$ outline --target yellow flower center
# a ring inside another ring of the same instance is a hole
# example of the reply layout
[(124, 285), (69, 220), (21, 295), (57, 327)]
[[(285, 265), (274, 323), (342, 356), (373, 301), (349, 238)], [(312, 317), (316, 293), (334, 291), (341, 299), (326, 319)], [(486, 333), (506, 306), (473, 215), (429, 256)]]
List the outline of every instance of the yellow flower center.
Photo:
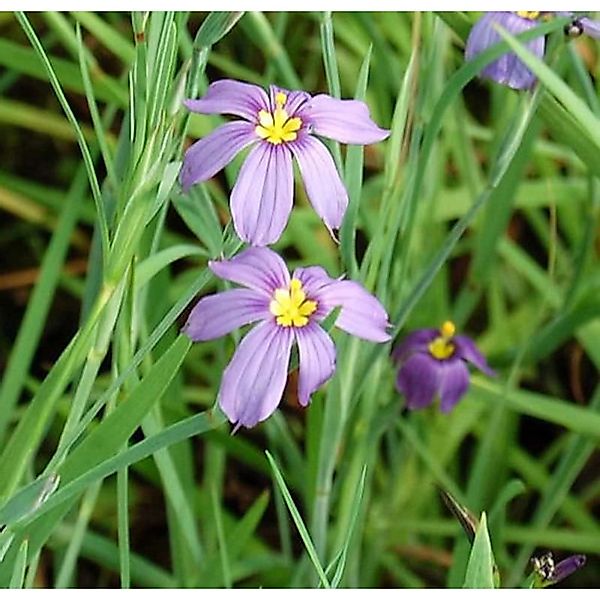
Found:
[(271, 313), (277, 317), (276, 321), (278, 325), (285, 327), (302, 327), (308, 324), (309, 320), (308, 317), (316, 311), (317, 307), (317, 302), (310, 300), (306, 300), (306, 295), (302, 287), (301, 281), (295, 278), (290, 281), (289, 289), (277, 289), (274, 293), (274, 297), (271, 301), (269, 307)]
[(260, 124), (256, 126), (255, 131), (260, 138), (276, 145), (285, 142), (294, 141), (297, 137), (297, 131), (302, 127), (302, 121), (299, 117), (290, 118), (284, 107), (288, 97), (282, 92), (278, 92), (275, 97), (276, 107), (273, 113), (263, 110), (259, 111), (258, 118)]
[(519, 17), (530, 20), (534, 20), (538, 19), (540, 15), (540, 11), (516, 11), (516, 13)]
[(440, 328), (440, 336), (436, 337), (428, 346), (430, 354), (435, 358), (439, 360), (443, 360), (448, 358), (453, 355), (455, 348), (454, 344), (450, 343), (455, 331), (455, 325), (450, 321), (445, 321)]

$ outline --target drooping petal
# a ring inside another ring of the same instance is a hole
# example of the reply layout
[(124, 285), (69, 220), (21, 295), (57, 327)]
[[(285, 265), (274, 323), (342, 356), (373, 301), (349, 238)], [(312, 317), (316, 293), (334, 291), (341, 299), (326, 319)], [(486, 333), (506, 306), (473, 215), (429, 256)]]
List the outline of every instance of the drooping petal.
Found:
[(223, 125), (207, 136), (195, 142), (186, 151), (180, 176), (181, 185), (186, 193), (193, 184), (210, 179), (233, 159), (241, 150), (259, 139), (254, 130), (254, 125), (243, 121), (234, 121)]
[(262, 141), (252, 149), (241, 168), (231, 194), (231, 211), (236, 232), (241, 239), (255, 246), (263, 246), (276, 242), (285, 228), (291, 211), (293, 199), (293, 170), (291, 153), (284, 145), (277, 145)]
[(455, 335), (453, 341), (455, 348), (456, 356), (470, 362), (483, 372), (491, 376), (495, 376), (496, 374), (489, 366), (483, 354), (478, 349), (474, 342), (469, 337), (461, 335)]
[(214, 274), (223, 279), (240, 284), (263, 293), (270, 299), (275, 289), (288, 287), (290, 279), (288, 270), (284, 261), (278, 254), (268, 248), (248, 248), (231, 259), (215, 261), (209, 261), (208, 266)]
[(455, 405), (466, 392), (469, 386), (469, 372), (465, 363), (460, 358), (456, 358), (442, 361), (439, 361), (439, 375), (440, 379), (439, 388), (439, 394), (441, 402), (440, 408), (442, 412), (446, 413), (450, 412)]
[(299, 358), (298, 399), (302, 406), (308, 405), (311, 399), (311, 395), (334, 374), (336, 362), (336, 351), (332, 339), (317, 323), (312, 322), (303, 327), (295, 329), (296, 339), (298, 344)]
[(307, 195), (313, 207), (329, 229), (338, 229), (341, 225), (348, 203), (348, 196), (329, 151), (322, 142), (308, 135), (303, 135), (293, 142), (288, 144), (297, 160)]
[[(523, 18), (511, 12), (486, 12), (472, 28), (466, 45), (465, 56), (466, 60), (470, 60), (488, 48), (502, 41), (502, 38), (495, 27), (499, 26), (505, 29), (513, 36), (537, 26), (536, 21)], [(507, 52), (498, 59), (487, 65), (480, 74), (501, 84), (506, 85), (514, 89), (529, 89), (536, 83), (536, 77), (530, 69), (512, 52)], [(545, 47), (545, 38), (541, 36), (525, 43), (526, 48), (539, 58), (543, 58)]]
[(223, 292), (207, 296), (201, 299), (192, 310), (183, 330), (193, 341), (204, 341), (220, 337), (242, 326), (260, 320), (267, 319), (271, 316), (268, 307), (268, 298), (263, 294), (254, 290), (244, 289), (232, 289)]
[(358, 144), (362, 145), (375, 143), (385, 139), (391, 134), (389, 130), (381, 128), (371, 119), (369, 109), (366, 103), (358, 100), (340, 100), (325, 94), (319, 94), (307, 102), (299, 114), (300, 118), (309, 125), (313, 133), (347, 144)]
[(229, 114), (239, 116), (255, 124), (258, 122), (258, 116), (259, 110), (269, 110), (269, 99), (266, 91), (255, 85), (233, 80), (226, 79), (213, 82), (208, 88), (206, 94), (200, 99), (192, 99), (183, 101), (185, 105), (190, 111), (206, 114)]
[(399, 370), (396, 381), (396, 388), (405, 396), (407, 408), (412, 409), (420, 409), (425, 407), (432, 403), (439, 386), (439, 361), (426, 354), (418, 353), (411, 356)]
[(407, 335), (395, 348), (392, 354), (392, 358), (397, 361), (402, 362), (415, 352), (426, 352), (428, 344), (432, 342), (435, 338), (439, 336), (439, 330), (432, 328), (416, 330)]
[(580, 25), (582, 26), (584, 34), (596, 39), (600, 39), (600, 21), (596, 21), (591, 19), (587, 17), (583, 17), (578, 20)]
[(291, 328), (285, 328), (275, 325), (273, 321), (265, 321), (254, 328), (241, 341), (223, 375), (218, 396), (219, 405), (230, 421), (240, 426), (251, 427), (264, 420), (274, 412), (282, 398), (286, 382), (292, 344), (294, 337)]

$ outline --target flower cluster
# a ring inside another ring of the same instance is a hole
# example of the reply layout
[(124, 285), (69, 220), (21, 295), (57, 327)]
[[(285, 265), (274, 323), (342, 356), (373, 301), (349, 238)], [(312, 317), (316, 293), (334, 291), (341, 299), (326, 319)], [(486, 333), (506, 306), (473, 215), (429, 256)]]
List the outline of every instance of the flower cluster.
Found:
[[(516, 12), (486, 12), (473, 27), (467, 40), (465, 52), (465, 60), (470, 60), (488, 48), (502, 41), (498, 28), (504, 29), (514, 36), (534, 28), (538, 25), (540, 19), (552, 18), (552, 16), (571, 17), (571, 21), (565, 28), (565, 33), (573, 38), (584, 34), (596, 38), (600, 38), (600, 22), (594, 21), (586, 17), (576, 17), (569, 13), (545, 13), (537, 11), (520, 11)], [(507, 52), (486, 66), (479, 75), (514, 89), (521, 90), (532, 88), (536, 82), (536, 76), (514, 52)], [(533, 54), (542, 59), (545, 51), (545, 39), (542, 35), (525, 43), (525, 47)]]

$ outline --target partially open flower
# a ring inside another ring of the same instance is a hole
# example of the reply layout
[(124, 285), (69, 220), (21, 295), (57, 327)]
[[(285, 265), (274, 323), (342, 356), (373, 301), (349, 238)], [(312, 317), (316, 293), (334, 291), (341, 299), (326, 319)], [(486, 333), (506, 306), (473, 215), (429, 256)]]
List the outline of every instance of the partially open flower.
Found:
[(547, 552), (546, 554), (536, 557), (531, 560), (533, 567), (535, 578), (535, 587), (546, 587), (557, 583), (569, 576), (577, 570), (581, 568), (586, 562), (586, 556), (579, 554), (570, 556), (558, 563), (554, 563), (554, 558), (551, 552)]
[(223, 375), (218, 396), (219, 405), (231, 422), (238, 426), (252, 427), (272, 414), (281, 400), (286, 382), (292, 347), (296, 342), (299, 356), (298, 400), (305, 407), (310, 401), (311, 395), (331, 377), (335, 370), (336, 351), (332, 338), (319, 324), (336, 306), (341, 308), (336, 320), (336, 326), (357, 337), (379, 343), (388, 341), (388, 315), (379, 301), (357, 282), (332, 278), (319, 266), (296, 269), (291, 277), (282, 258), (269, 248), (248, 248), (230, 260), (209, 261), (209, 268), (220, 278), (245, 286), (204, 297), (194, 307), (184, 328), (185, 333), (194, 341), (204, 341), (220, 337), (244, 325), (257, 323), (241, 341)]
[(469, 337), (455, 334), (455, 326), (451, 321), (445, 321), (440, 329), (422, 329), (411, 332), (393, 352), (393, 358), (400, 366), (396, 381), (396, 387), (405, 396), (408, 409), (419, 409), (431, 405), (437, 393), (441, 399), (441, 412), (449, 412), (466, 392), (469, 385), (469, 371), (466, 363), (474, 364), (478, 369), (491, 376), (495, 375), (494, 371), (489, 367), (484, 356)]

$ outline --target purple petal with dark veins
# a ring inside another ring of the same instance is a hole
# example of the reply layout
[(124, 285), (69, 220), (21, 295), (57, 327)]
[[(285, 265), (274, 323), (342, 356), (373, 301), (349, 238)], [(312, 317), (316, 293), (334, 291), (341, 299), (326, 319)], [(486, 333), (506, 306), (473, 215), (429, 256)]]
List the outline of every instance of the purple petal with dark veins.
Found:
[(390, 131), (379, 127), (371, 118), (368, 106), (365, 102), (357, 100), (341, 100), (325, 94), (319, 94), (306, 103), (298, 115), (310, 128), (313, 133), (347, 144), (356, 144), (363, 145), (370, 144), (384, 140), (389, 136)]
[(250, 152), (241, 168), (231, 194), (231, 209), (234, 226), (239, 237), (254, 246), (264, 246), (276, 242), (281, 235), (288, 221), (293, 201), (293, 166), (290, 151), (283, 145), (275, 145), (262, 140)]
[(452, 341), (455, 347), (455, 355), (473, 364), (480, 370), (490, 376), (495, 376), (496, 374), (489, 366), (483, 354), (478, 349), (474, 342), (469, 337), (461, 335), (455, 335)]
[(275, 110), (276, 106), (275, 98), (277, 93), (281, 92), (286, 95), (286, 101), (284, 108), (288, 114), (289, 117), (294, 117), (298, 112), (311, 97), (311, 95), (303, 91), (292, 91), (273, 85), (269, 86), (269, 92), (272, 110)]
[(220, 337), (242, 326), (256, 321), (270, 318), (269, 306), (269, 300), (263, 293), (248, 289), (232, 289), (223, 292), (207, 296), (201, 299), (192, 310), (183, 331), (194, 341), (204, 341)]
[(301, 280), (308, 299), (317, 301), (317, 310), (314, 318), (321, 320), (336, 307), (341, 307), (335, 325), (346, 332), (366, 340), (377, 342), (388, 342), (392, 337), (386, 332), (389, 325), (387, 312), (378, 299), (357, 282), (353, 281), (332, 279), (321, 267), (297, 268), (292, 276)]
[(228, 79), (224, 79), (212, 83), (208, 88), (206, 93), (202, 98), (185, 100), (184, 104), (190, 111), (206, 114), (229, 114), (239, 116), (252, 122), (255, 126), (258, 122), (258, 114), (260, 110), (269, 110), (269, 99), (267, 93), (261, 88), (255, 85)]
[(237, 348), (230, 363), (224, 371), (218, 396), (219, 405), (230, 421), (240, 426), (251, 427), (270, 416), (276, 409), (282, 397), (286, 383), (291, 349), (294, 338), (291, 328), (280, 327), (270, 320), (258, 325), (247, 334)]
[[(502, 41), (502, 39), (495, 26), (499, 25), (513, 35), (519, 34), (536, 26), (536, 21), (523, 18), (511, 12), (486, 12), (472, 28), (467, 41), (465, 53), (466, 61), (470, 60), (488, 48)], [(512, 52), (507, 52), (484, 68), (480, 75), (515, 89), (529, 89), (536, 83), (536, 77), (530, 69)], [(540, 59), (544, 57), (545, 43), (545, 38), (541, 36), (525, 43), (526, 48)]]
[(269, 300), (277, 288), (288, 288), (290, 279), (286, 264), (280, 256), (269, 248), (248, 248), (231, 259), (216, 261), (209, 261), (208, 266), (214, 274), (223, 279), (237, 283), (266, 294)]
[(439, 394), (441, 402), (441, 411), (445, 413), (450, 412), (455, 405), (466, 392), (469, 386), (469, 372), (465, 363), (459, 358), (452, 358), (447, 360), (439, 361), (439, 375), (440, 379), (439, 388)]
[(189, 147), (185, 154), (180, 177), (181, 185), (186, 193), (193, 184), (209, 179), (226, 166), (241, 150), (259, 139), (254, 130), (256, 126), (243, 121), (235, 121), (222, 125), (207, 136), (197, 141)]
[(346, 189), (342, 182), (330, 153), (323, 143), (315, 138), (308, 135), (302, 135), (296, 140), (288, 144), (298, 162), (299, 168), (307, 195), (313, 207), (330, 231), (340, 227), (348, 204), (348, 197)]
[(412, 355), (399, 370), (396, 381), (397, 390), (405, 396), (407, 408), (412, 410), (424, 408), (433, 402), (435, 394), (438, 390), (440, 375), (439, 362), (428, 354), (418, 353)]
[(296, 340), (298, 344), (299, 358), (298, 399), (302, 406), (308, 405), (311, 399), (311, 395), (334, 374), (336, 363), (336, 351), (332, 339), (316, 322), (311, 322), (300, 328), (295, 328)]

